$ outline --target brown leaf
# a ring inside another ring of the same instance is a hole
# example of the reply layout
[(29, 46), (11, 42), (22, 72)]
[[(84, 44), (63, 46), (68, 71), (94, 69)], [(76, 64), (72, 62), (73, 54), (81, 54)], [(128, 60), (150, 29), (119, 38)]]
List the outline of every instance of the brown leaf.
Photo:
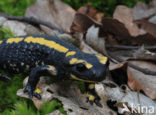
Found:
[[(72, 24), (75, 13), (75, 10), (74, 10), (68, 5), (64, 3), (59, 0), (37, 0), (37, 2), (33, 5), (27, 8), (25, 15), (26, 16), (30, 17), (31, 16), (41, 20), (43, 20), (47, 22), (49, 22), (56, 27), (62, 30), (64, 30), (69, 31), (71, 24)], [(52, 30), (44, 26), (41, 26), (42, 29), (48, 34), (50, 34)]]
[(93, 25), (100, 26), (101, 24), (96, 22), (96, 21), (89, 17), (85, 15), (80, 13), (76, 13), (74, 18), (73, 23), (71, 27), (71, 32), (79, 31), (83, 33), (85, 33), (88, 29), (90, 27)]
[(126, 43), (124, 44), (129, 43), (130, 37), (131, 37), (129, 33), (124, 24), (115, 19), (111, 18), (108, 18), (104, 17), (102, 21), (102, 27), (100, 29), (99, 35), (100, 37), (105, 36), (111, 34), (109, 35), (113, 35), (113, 40), (114, 38), (117, 42), (118, 43), (122, 42)]
[[(38, 87), (41, 91), (42, 100), (39, 100), (34, 97), (33, 98), (32, 100), (37, 108), (37, 109), (41, 109), (40, 108), (44, 102), (48, 102), (52, 100), (53, 99), (58, 99), (63, 105), (64, 110), (67, 111), (67, 114), (80, 114), (89, 115), (102, 114), (104, 113), (109, 114), (110, 112), (114, 114), (112, 115), (115, 115), (115, 113), (106, 106), (105, 103), (106, 100), (101, 101), (103, 105), (103, 108), (101, 108), (95, 105), (90, 105), (90, 104), (86, 102), (86, 96), (80, 92), (80, 91), (76, 85), (71, 82), (56, 82), (55, 84), (51, 84), (49, 85), (45, 84), (45, 79), (43, 78), (41, 78), (39, 84), (38, 82)], [(28, 98), (28, 95), (24, 93), (23, 94), (23, 89), (19, 89), (17, 92), (17, 95), (23, 97)], [(24, 84), (26, 84), (27, 80), (28, 79), (25, 79)], [(61, 95), (63, 96), (60, 96)]]
[(104, 18), (104, 13), (103, 13), (99, 11), (94, 8), (90, 7), (92, 6), (89, 6), (85, 7), (87, 6), (84, 6), (80, 7), (77, 11), (77, 13), (81, 13), (88, 16), (89, 17), (98, 22), (101, 23), (103, 16)]
[(127, 62), (122, 62), (117, 64), (111, 63), (111, 65), (109, 67), (110, 72), (111, 71), (122, 68), (124, 67), (126, 70), (127, 66), (126, 68), (127, 64)]
[[(129, 86), (132, 90), (141, 89), (145, 92), (144, 93), (152, 99), (156, 99), (156, 91), (155, 93), (156, 89), (155, 85), (156, 83), (156, 76), (148, 75), (146, 75), (141, 72), (136, 70), (129, 67), (128, 70), (128, 77), (129, 81), (128, 84)], [(154, 71), (156, 70), (156, 65), (149, 62), (141, 61), (131, 61), (131, 63), (143, 68), (147, 68)]]
[(130, 90), (136, 91), (140, 89), (143, 89), (142, 85), (139, 83), (140, 82), (136, 80), (132, 73), (131, 71), (130, 73), (129, 66), (127, 70), (128, 78), (128, 86), (132, 89)]
[(143, 19), (141, 20), (137, 20), (134, 22), (138, 25), (140, 29), (145, 31), (155, 37), (156, 40), (156, 33), (155, 28), (156, 30), (156, 24), (152, 23), (151, 23), (148, 21)]
[(136, 36), (141, 35), (147, 33), (144, 31), (140, 30), (136, 24), (132, 22), (134, 21), (132, 9), (122, 5), (118, 5), (120, 6), (117, 6), (114, 12), (113, 17), (113, 18), (118, 20), (119, 21), (123, 23), (128, 30), (131, 36)]
[[(98, 94), (105, 95), (107, 98), (108, 96), (109, 102), (106, 103), (110, 103), (110, 101), (113, 101), (112, 105), (111, 105), (112, 107), (114, 103), (114, 107), (117, 107), (118, 108), (118, 112), (125, 115), (125, 112), (131, 113), (131, 114), (135, 112), (130, 110), (134, 109), (132, 110), (136, 109), (137, 111), (141, 111), (141, 113), (145, 113), (144, 109), (139, 110), (137, 109), (141, 106), (142, 107), (152, 107), (150, 106), (155, 107), (156, 105), (156, 103), (154, 101), (140, 93), (134, 92), (135, 91), (130, 91), (130, 90), (126, 85), (124, 90), (119, 87), (116, 84), (116, 87), (111, 87), (107, 85), (110, 81), (108, 81), (105, 83), (96, 85), (96, 87)], [(151, 115), (155, 115), (155, 111), (154, 113)], [(154, 112), (156, 109), (156, 108), (154, 108)]]
[[(120, 44), (125, 44), (126, 40), (128, 43), (128, 45), (155, 45), (156, 41), (155, 38), (156, 40), (156, 32), (154, 31), (156, 28), (155, 24), (153, 24), (144, 19), (136, 20), (136, 22), (133, 16), (134, 11), (132, 9), (125, 6), (120, 6), (122, 5), (118, 6), (117, 7), (113, 15), (113, 19), (114, 18), (121, 22), (126, 27), (128, 31), (127, 36), (122, 36), (125, 35), (123, 31), (123, 33), (120, 32), (121, 35), (118, 37), (118, 41), (121, 40)], [(125, 39), (122, 38), (127, 38)], [(121, 28), (120, 26), (119, 28)]]

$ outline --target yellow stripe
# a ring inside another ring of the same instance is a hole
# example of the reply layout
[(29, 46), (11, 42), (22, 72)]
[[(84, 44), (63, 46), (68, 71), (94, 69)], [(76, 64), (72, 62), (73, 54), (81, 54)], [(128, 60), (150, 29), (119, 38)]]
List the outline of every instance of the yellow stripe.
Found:
[(67, 57), (73, 55), (77, 54), (76, 53), (75, 51), (71, 51), (67, 53), (66, 56)]
[(71, 65), (72, 64), (76, 64), (81, 63), (85, 63), (86, 67), (89, 69), (93, 67), (93, 65), (89, 63), (84, 60), (75, 58), (73, 58), (69, 61)]
[(84, 80), (76, 77), (75, 75), (71, 74), (70, 73), (70, 77), (73, 79), (80, 81), (91, 83), (95, 83), (95, 81)]
[(2, 42), (4, 41), (0, 41), (0, 45)]
[(10, 38), (5, 42), (8, 43), (14, 43), (12, 42), (17, 43), (18, 43), (24, 39), (22, 38)]
[(27, 43), (31, 43), (29, 42), (35, 43), (46, 46), (50, 48), (52, 48), (60, 52), (66, 53), (68, 50), (69, 49), (65, 47), (55, 42), (56, 41), (47, 40), (43, 38), (36, 38), (30, 37), (26, 37), (24, 41)]
[(108, 58), (104, 56), (96, 55), (96, 56), (98, 59), (100, 63), (105, 64), (106, 64), (106, 63), (108, 59)]

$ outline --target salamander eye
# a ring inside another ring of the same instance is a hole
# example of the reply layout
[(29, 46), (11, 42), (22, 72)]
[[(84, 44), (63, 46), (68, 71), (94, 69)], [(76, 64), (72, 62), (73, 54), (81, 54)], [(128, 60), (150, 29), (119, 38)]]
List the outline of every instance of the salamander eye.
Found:
[(87, 69), (84, 63), (78, 63), (80, 64), (76, 64), (76, 69), (80, 72), (85, 71)]

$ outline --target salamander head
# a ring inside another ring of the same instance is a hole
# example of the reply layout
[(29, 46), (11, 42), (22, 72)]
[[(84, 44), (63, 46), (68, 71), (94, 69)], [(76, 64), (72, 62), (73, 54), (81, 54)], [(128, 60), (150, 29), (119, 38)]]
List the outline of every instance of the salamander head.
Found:
[(106, 75), (107, 74), (109, 70), (108, 71), (109, 62), (108, 58), (104, 56), (96, 55), (86, 54), (82, 56), (79, 56), (78, 58), (74, 58), (77, 57), (77, 56), (70, 58), (69, 63), (70, 63), (69, 72), (71, 78), (77, 80), (87, 82), (99, 82), (105, 79)]

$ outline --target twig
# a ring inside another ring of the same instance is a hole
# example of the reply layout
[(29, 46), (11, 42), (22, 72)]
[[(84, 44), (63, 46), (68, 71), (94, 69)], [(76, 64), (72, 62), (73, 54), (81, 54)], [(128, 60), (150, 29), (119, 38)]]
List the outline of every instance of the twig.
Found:
[[(138, 49), (142, 46), (133, 46), (119, 45), (109, 45), (111, 44), (108, 45), (107, 43), (106, 48), (114, 48), (127, 50), (134, 49)], [(152, 50), (156, 50), (156, 46), (144, 46), (145, 49)]]
[(15, 20), (19, 21), (24, 22), (35, 25), (40, 25), (40, 24), (45, 26), (53, 30), (56, 30), (62, 33), (64, 32), (60, 29), (51, 24), (51, 23), (40, 20), (33, 17), (29, 17), (19, 16), (13, 16), (2, 13), (0, 13), (0, 16), (4, 17), (10, 20)]
[[(156, 75), (156, 71), (152, 71), (146, 68), (142, 68), (133, 64), (129, 62), (128, 61), (128, 66), (132, 67), (132, 68), (137, 70), (147, 75)], [(111, 54), (112, 53), (107, 52), (110, 57), (111, 55), (111, 57), (119, 62), (121, 62), (126, 61), (118, 57)]]

